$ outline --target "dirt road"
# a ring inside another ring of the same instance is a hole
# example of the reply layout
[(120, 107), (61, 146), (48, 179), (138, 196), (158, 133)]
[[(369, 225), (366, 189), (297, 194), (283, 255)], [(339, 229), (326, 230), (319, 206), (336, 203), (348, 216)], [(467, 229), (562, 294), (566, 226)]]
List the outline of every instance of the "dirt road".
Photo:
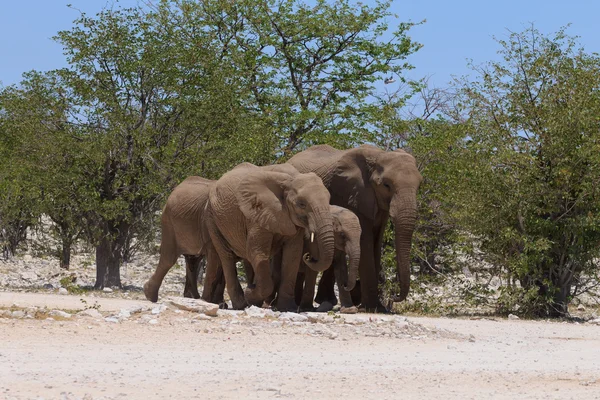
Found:
[[(515, 399), (600, 399), (600, 326), (567, 323), (497, 320), (440, 319), (359, 314), (350, 316), (256, 314), (222, 312), (216, 317), (162, 307), (139, 309), (140, 304), (147, 307), (150, 303), (120, 299), (86, 299), (87, 305), (96, 302), (102, 314), (79, 315), (74, 313), (86, 306), (78, 296), (0, 293), (0, 360), (0, 399), (169, 399), (265, 399), (278, 398), (301, 399)], [(65, 309), (73, 316), (61, 314), (50, 317), (48, 310)], [(136, 310), (133, 315), (120, 311), (128, 307)]]

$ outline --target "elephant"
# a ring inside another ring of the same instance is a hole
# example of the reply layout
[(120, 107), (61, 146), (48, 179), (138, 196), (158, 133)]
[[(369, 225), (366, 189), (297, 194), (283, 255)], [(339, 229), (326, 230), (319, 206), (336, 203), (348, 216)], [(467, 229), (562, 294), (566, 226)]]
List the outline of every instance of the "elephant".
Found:
[[(276, 306), (280, 311), (297, 311), (294, 293), (297, 271), (301, 260), (311, 269), (322, 271), (331, 265), (334, 252), (333, 222), (329, 206), (330, 195), (319, 177), (313, 173), (302, 174), (289, 165), (260, 167), (244, 162), (224, 175), (211, 187), (206, 211), (208, 232), (221, 262), (227, 289), (234, 309), (243, 309), (249, 304), (261, 306), (266, 298), (273, 292), (274, 286), (271, 274), (270, 257), (281, 251), (282, 269), (278, 290), (279, 294)], [(254, 272), (254, 280), (243, 292), (237, 277), (234, 263), (237, 257), (248, 260)], [(309, 232), (311, 238), (317, 240), (313, 253), (302, 253), (305, 230)]]
[[(360, 258), (360, 243), (361, 231), (359, 219), (353, 212), (345, 208), (331, 205), (330, 207), (333, 219), (335, 252), (332, 266), (338, 286), (341, 305), (341, 312), (351, 312), (354, 307), (350, 292), (355, 286), (357, 278)], [(314, 311), (313, 303), (315, 286), (318, 272), (301, 265), (297, 276), (295, 296), (298, 303), (300, 311)], [(324, 301), (317, 311), (329, 311), (335, 304), (327, 303), (331, 306), (329, 308)], [(305, 251), (310, 252), (313, 245), (305, 238)]]
[[(215, 264), (215, 270), (218, 276), (219, 266), (219, 260), (203, 221), (203, 214), (208, 201), (209, 192), (214, 181), (195, 176), (190, 176), (177, 186), (171, 193), (163, 210), (161, 218), (161, 236), (160, 257), (158, 265), (154, 273), (144, 285), (144, 292), (147, 299), (153, 302), (157, 302), (159, 289), (165, 276), (175, 263), (180, 255), (184, 255), (186, 264), (186, 280), (183, 297), (200, 298), (197, 285), (200, 264), (203, 256), (205, 256), (208, 264)], [(207, 301), (224, 305), (223, 294), (224, 281), (218, 279), (210, 279), (213, 288), (205, 288), (202, 298)]]
[[(415, 158), (404, 150), (385, 151), (369, 144), (346, 150), (339, 150), (327, 145), (316, 145), (295, 155), (287, 162), (303, 173), (314, 172), (321, 178), (331, 195), (331, 204), (347, 208), (354, 212), (360, 220), (361, 232), (361, 251), (359, 267), (361, 307), (368, 311), (387, 312), (379, 299), (379, 285), (381, 277), (381, 253), (384, 230), (390, 217), (395, 230), (396, 262), (396, 279), (401, 290), (393, 296), (392, 301), (402, 301), (408, 296), (410, 282), (410, 248), (417, 217), (417, 192), (423, 178), (418, 170)], [(337, 301), (333, 289), (333, 274), (324, 274), (319, 283), (319, 292), (316, 297), (335, 303)]]

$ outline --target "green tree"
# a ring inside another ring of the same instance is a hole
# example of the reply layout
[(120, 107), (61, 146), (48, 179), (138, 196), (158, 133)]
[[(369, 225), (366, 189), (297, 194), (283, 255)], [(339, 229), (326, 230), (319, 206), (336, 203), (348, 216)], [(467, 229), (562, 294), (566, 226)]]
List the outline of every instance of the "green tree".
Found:
[(347, 147), (362, 141), (369, 127), (366, 115), (373, 110), (373, 96), (377, 89), (375, 83), (390, 75), (396, 74), (401, 78), (402, 71), (411, 68), (405, 59), (421, 47), (406, 35), (413, 23), (399, 23), (391, 29), (388, 21), (397, 18), (390, 11), (391, 1), (376, 1), (372, 6), (360, 4), (354, 6), (347, 0), (326, 1), (322, 0), (309, 4), (296, 0), (227, 1), (211, 0), (201, 2), (185, 0), (163, 0), (158, 8), (161, 13), (171, 16), (178, 25), (196, 24), (198, 30), (208, 31), (216, 41), (213, 48), (218, 48), (221, 65), (227, 65), (232, 68), (243, 92), (247, 109), (260, 113), (260, 118), (275, 136), (273, 142), (275, 155), (286, 157), (296, 151), (316, 143), (329, 143)]
[[(594, 261), (600, 250), (600, 135), (599, 131), (600, 99), (600, 58), (577, 47), (576, 39), (568, 36), (563, 29), (553, 36), (545, 36), (532, 27), (520, 33), (512, 33), (507, 41), (499, 40), (501, 60), (474, 69), (478, 78), (461, 82), (460, 100), (470, 125), (468, 133), (468, 167), (463, 170), (461, 221), (469, 232), (477, 236), (488, 261), (503, 268), (520, 283), (520, 289), (516, 286), (504, 288), (505, 295), (517, 293), (516, 301), (522, 312), (530, 312), (540, 315), (566, 315), (569, 301), (588, 287), (588, 278), (597, 276), (598, 266)], [(511, 296), (501, 296), (506, 310), (515, 304), (506, 301)]]
[(120, 286), (120, 265), (132, 237), (148, 228), (148, 219), (153, 219), (164, 197), (176, 183), (189, 174), (212, 175), (223, 171), (221, 165), (211, 169), (199, 161), (211, 159), (206, 156), (209, 149), (218, 158), (226, 149), (227, 139), (239, 134), (241, 128), (247, 121), (246, 114), (240, 107), (234, 88), (226, 81), (227, 70), (217, 64), (209, 41), (200, 33), (190, 40), (190, 32), (182, 37), (182, 27), (160, 24), (160, 15), (143, 13), (141, 9), (104, 10), (92, 19), (83, 14), (71, 30), (59, 32), (56, 38), (63, 46), (70, 68), (59, 72), (70, 91), (73, 108), (77, 111), (71, 117), (85, 154), (78, 168), (85, 183), (86, 205), (82, 212), (87, 240), (96, 245), (97, 287)]

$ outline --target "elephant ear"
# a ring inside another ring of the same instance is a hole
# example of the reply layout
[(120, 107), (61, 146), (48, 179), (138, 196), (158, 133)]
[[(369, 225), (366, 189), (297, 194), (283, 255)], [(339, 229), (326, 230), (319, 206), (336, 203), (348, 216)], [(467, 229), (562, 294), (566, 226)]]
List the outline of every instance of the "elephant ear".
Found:
[(349, 150), (339, 159), (335, 175), (335, 179), (341, 181), (331, 185), (335, 188), (336, 195), (346, 199), (348, 208), (355, 210), (359, 213), (370, 219), (375, 219), (378, 211), (377, 201), (374, 189), (371, 183), (371, 177), (374, 171), (374, 165), (377, 155), (376, 151), (382, 151), (372, 146), (361, 146), (361, 147)]
[(253, 171), (243, 178), (236, 195), (241, 210), (246, 218), (256, 223), (263, 228), (273, 233), (288, 236), (294, 235), (297, 229), (290, 217), (285, 202), (285, 191), (290, 184), (292, 179), (289, 175), (282, 173), (267, 171)]

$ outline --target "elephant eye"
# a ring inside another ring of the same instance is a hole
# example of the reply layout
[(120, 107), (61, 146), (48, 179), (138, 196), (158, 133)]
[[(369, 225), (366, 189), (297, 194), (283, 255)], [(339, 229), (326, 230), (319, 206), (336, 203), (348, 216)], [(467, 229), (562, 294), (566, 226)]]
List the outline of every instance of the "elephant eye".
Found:
[(391, 186), (387, 183), (383, 183), (384, 187), (385, 187), (389, 190), (391, 190)]
[(298, 201), (296, 204), (298, 205), (296, 206), (302, 209), (305, 209), (307, 205), (306, 204), (306, 203), (302, 201)]

